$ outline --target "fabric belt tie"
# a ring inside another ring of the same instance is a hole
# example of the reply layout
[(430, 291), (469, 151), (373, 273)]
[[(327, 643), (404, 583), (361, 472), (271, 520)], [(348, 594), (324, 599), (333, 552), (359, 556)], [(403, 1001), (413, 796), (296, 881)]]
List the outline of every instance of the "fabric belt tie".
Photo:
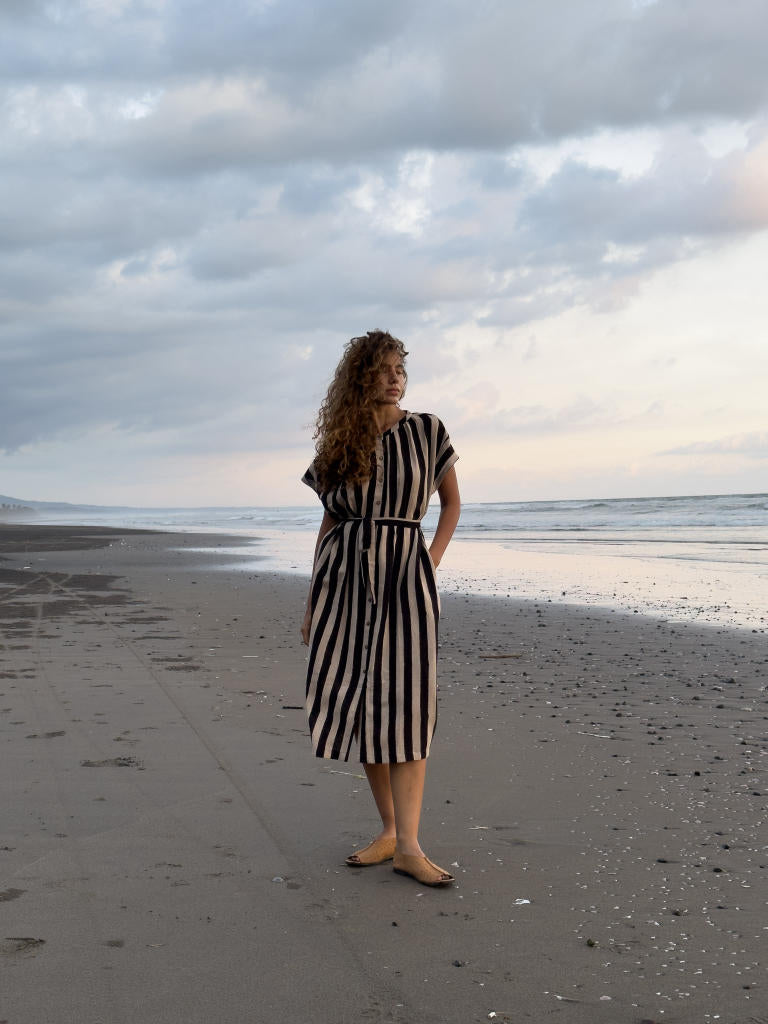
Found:
[(420, 529), (422, 521), (395, 517), (350, 517), (349, 521), (361, 523), (361, 527), (358, 531), (358, 539), (357, 544), (361, 562), (361, 568), (365, 577), (367, 569), (367, 583), (372, 603), (376, 604), (376, 597), (374, 585), (375, 571), (375, 546), (374, 542), (375, 528), (379, 526), (393, 526), (411, 529)]

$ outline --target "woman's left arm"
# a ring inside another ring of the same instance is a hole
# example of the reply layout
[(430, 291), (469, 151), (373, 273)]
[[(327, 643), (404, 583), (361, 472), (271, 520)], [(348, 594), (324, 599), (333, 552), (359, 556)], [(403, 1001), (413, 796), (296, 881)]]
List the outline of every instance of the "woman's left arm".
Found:
[(441, 507), (437, 528), (429, 548), (430, 556), (435, 566), (438, 566), (453, 535), (460, 516), (461, 506), (458, 483), (455, 468), (451, 467), (445, 475), (439, 486), (438, 491)]

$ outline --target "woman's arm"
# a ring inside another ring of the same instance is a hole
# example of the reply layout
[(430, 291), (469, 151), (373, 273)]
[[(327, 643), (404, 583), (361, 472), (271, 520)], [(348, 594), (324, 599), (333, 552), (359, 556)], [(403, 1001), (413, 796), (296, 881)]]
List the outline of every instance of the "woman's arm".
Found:
[[(326, 510), (324, 513), (318, 533), (313, 559), (313, 570), (319, 547), (325, 535), (337, 524), (338, 520)], [(304, 620), (300, 630), (303, 643), (308, 646), (311, 623), (311, 583), (310, 590), (308, 594)]]
[(434, 564), (438, 566), (452, 537), (460, 516), (461, 506), (458, 483), (455, 468), (451, 467), (445, 475), (438, 489), (441, 507), (437, 528), (429, 548), (429, 552)]

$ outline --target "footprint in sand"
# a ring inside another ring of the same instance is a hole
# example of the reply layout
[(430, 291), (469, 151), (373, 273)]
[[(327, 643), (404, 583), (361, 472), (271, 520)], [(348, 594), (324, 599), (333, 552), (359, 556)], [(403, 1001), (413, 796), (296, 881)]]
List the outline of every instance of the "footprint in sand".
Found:
[(14, 888), (10, 888), (0, 892), (0, 902), (9, 902), (18, 898), (24, 894), (26, 890)]

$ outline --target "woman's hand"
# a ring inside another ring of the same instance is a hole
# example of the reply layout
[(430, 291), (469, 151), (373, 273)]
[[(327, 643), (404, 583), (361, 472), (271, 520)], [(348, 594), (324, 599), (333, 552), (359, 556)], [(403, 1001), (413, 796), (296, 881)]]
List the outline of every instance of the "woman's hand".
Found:
[(303, 644), (308, 646), (309, 642), (311, 625), (311, 610), (308, 608), (305, 615), (300, 631)]

